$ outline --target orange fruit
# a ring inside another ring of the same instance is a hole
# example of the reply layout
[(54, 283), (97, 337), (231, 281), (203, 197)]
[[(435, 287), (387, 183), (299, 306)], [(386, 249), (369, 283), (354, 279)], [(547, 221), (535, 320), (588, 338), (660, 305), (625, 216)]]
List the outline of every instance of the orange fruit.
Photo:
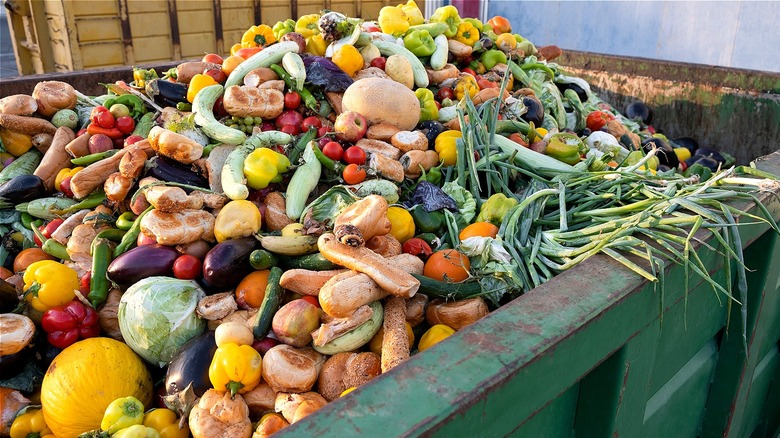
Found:
[(466, 239), (470, 237), (488, 237), (495, 238), (500, 228), (490, 222), (477, 222), (469, 225), (464, 228), (459, 234), (459, 238), (461, 241)]
[(446, 249), (435, 252), (429, 257), (424, 266), (424, 270), (423, 274), (428, 277), (441, 281), (452, 282), (459, 282), (465, 280), (469, 277), (470, 263), (468, 258), (465, 254), (453, 249)]
[(244, 277), (235, 289), (236, 300), (243, 299), (250, 308), (259, 308), (263, 302), (270, 272), (270, 270), (259, 270), (251, 273)]
[(29, 265), (40, 260), (50, 260), (57, 261), (57, 258), (46, 253), (41, 248), (33, 247), (20, 251), (14, 260), (13, 267), (13, 271), (17, 273), (26, 270)]
[(243, 57), (235, 55), (225, 58), (222, 64), (222, 70), (227, 76), (240, 64), (245, 60)]

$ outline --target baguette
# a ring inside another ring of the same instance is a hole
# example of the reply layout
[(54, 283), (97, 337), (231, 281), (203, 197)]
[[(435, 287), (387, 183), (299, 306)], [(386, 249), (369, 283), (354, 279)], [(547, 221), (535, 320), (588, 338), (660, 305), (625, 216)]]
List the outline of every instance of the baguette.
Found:
[(0, 126), (9, 130), (32, 136), (43, 133), (54, 135), (57, 129), (53, 124), (46, 120), (41, 118), (28, 116), (0, 113)]
[(355, 145), (363, 149), (368, 154), (378, 154), (383, 155), (389, 158), (396, 159), (400, 158), (402, 151), (391, 144), (384, 141), (366, 138), (364, 138), (357, 141)]
[(279, 285), (283, 288), (302, 295), (317, 296), (318, 297), (321, 287), (338, 274), (352, 272), (345, 269), (319, 271), (315, 271), (304, 269), (289, 269), (284, 272), (280, 278)]
[(35, 170), (34, 174), (43, 180), (48, 192), (52, 192), (55, 188), (54, 185), (57, 174), (63, 169), (69, 167), (70, 164), (69, 157), (65, 149), (66, 145), (73, 141), (75, 137), (74, 131), (67, 127), (60, 127), (57, 130), (50, 146), (43, 157), (41, 162)]
[(410, 352), (409, 338), (406, 332), (406, 320), (405, 316), (406, 308), (404, 299), (396, 296), (391, 296), (385, 301), (383, 328), (383, 334), (381, 358), (381, 363), (382, 373), (386, 372), (409, 358)]
[(201, 157), (203, 153), (203, 146), (197, 142), (185, 136), (155, 125), (151, 130), (148, 137), (149, 142), (153, 150), (160, 154), (178, 161), (184, 164), (189, 164)]
[(81, 135), (77, 137), (70, 142), (65, 146), (65, 149), (70, 156), (77, 158), (88, 155), (90, 154), (89, 147), (89, 140), (91, 136), (87, 131)]

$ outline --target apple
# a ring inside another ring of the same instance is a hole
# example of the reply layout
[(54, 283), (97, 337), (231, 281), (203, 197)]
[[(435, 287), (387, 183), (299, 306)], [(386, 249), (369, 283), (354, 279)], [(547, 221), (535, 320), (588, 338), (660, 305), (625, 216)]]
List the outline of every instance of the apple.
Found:
[(95, 134), (89, 138), (88, 143), (88, 147), (90, 154), (93, 154), (107, 151), (115, 148), (113, 140), (109, 137), (103, 134)]
[(351, 142), (355, 142), (363, 138), (367, 130), (368, 126), (366, 118), (360, 113), (353, 111), (345, 111), (338, 115), (334, 124), (334, 129), (340, 139)]

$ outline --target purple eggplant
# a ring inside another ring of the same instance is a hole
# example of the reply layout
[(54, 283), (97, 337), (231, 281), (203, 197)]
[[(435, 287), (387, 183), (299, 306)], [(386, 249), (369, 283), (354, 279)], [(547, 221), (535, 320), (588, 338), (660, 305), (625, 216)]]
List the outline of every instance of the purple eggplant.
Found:
[(108, 268), (107, 273), (107, 278), (122, 288), (128, 287), (142, 279), (153, 276), (172, 276), (173, 265), (179, 253), (172, 247), (156, 244), (139, 246), (124, 253), (112, 261)]
[(253, 236), (244, 238), (227, 240), (216, 245), (206, 255), (203, 265), (203, 273), (204, 281), (209, 290), (222, 291), (234, 288), (249, 273), (253, 270), (249, 261), (250, 255), (257, 245), (257, 241)]
[(200, 397), (212, 386), (208, 376), (208, 370), (213, 356), (217, 348), (214, 331), (208, 331), (190, 340), (179, 349), (169, 364), (165, 380), (165, 389), (168, 396), (175, 396), (190, 385), (196, 396)]

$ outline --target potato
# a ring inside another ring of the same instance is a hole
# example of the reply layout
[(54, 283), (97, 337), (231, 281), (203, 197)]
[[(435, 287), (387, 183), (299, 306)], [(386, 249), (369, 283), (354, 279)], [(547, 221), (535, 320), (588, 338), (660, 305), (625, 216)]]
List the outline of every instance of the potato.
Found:
[(412, 67), (409, 61), (404, 57), (400, 55), (392, 55), (387, 58), (385, 68), (385, 73), (393, 79), (393, 80), (402, 84), (411, 90), (414, 86), (414, 75)]

